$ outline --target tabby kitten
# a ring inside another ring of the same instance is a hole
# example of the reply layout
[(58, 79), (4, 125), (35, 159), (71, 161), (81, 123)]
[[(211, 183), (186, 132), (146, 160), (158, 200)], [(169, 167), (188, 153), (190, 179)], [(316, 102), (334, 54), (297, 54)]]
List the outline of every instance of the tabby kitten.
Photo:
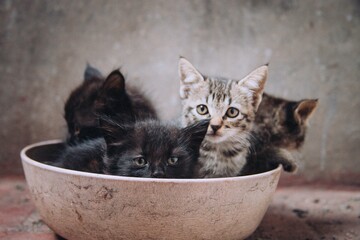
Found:
[(316, 99), (306, 99), (299, 101), (292, 101), (280, 98), (274, 97), (265, 93), (264, 92), (263, 98), (256, 115), (253, 131), (260, 142), (291, 150), (299, 149), (304, 143), (308, 120), (316, 108), (318, 100)]
[(304, 143), (308, 119), (314, 111), (317, 105), (317, 99), (307, 99), (299, 101), (292, 101), (274, 97), (265, 93), (256, 115), (255, 122), (251, 133), (254, 140), (251, 149), (252, 151), (247, 160), (247, 164), (241, 172), (241, 175), (247, 175), (267, 171), (276, 168), (280, 163), (286, 172), (295, 172), (297, 168), (297, 163), (289, 151), (294, 150), (298, 150)]
[(136, 88), (129, 86), (125, 86), (125, 78), (119, 70), (112, 71), (105, 80), (97, 69), (87, 65), (84, 75), (84, 82), (71, 93), (65, 105), (65, 118), (68, 128), (68, 144), (74, 144), (89, 139), (97, 138), (101, 136), (98, 127), (99, 122), (98, 115), (105, 114), (114, 117), (120, 122), (126, 123), (152, 118), (157, 118), (154, 108), (148, 99)]
[(202, 75), (189, 61), (184, 58), (180, 58), (179, 62), (180, 86), (180, 96), (182, 100), (183, 107), (182, 120), (185, 126), (203, 119), (210, 119), (210, 122), (207, 134), (200, 148), (200, 154), (197, 172), (197, 177), (228, 177), (238, 175), (246, 163), (250, 145), (250, 131), (255, 118), (255, 114), (260, 104), (268, 72), (268, 66), (265, 65), (258, 68), (241, 80), (236, 80), (221, 78), (213, 78)]
[(200, 145), (206, 133), (208, 127), (209, 121), (205, 120), (192, 124), (187, 127), (181, 129), (173, 125), (166, 125), (154, 120), (139, 121), (133, 124), (122, 124), (115, 121), (108, 117), (100, 119), (100, 128), (103, 133), (104, 138), (99, 138), (82, 142), (74, 146), (67, 146), (64, 152), (53, 165), (69, 169), (81, 171), (113, 175), (139, 177), (170, 178), (189, 178), (193, 177), (193, 170), (198, 158)]

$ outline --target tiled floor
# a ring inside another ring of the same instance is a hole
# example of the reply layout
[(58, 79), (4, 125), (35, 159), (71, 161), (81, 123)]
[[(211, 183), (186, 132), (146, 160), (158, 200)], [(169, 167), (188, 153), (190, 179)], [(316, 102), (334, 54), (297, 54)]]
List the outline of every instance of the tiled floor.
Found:
[(272, 203), (267, 212), (260, 226), (250, 239), (253, 240), (286, 240), (350, 240), (360, 240), (360, 188), (348, 187), (302, 186), (287, 187), (279, 188), (276, 193)]
[[(302, 185), (279, 187), (267, 212), (261, 224), (257, 230), (249, 239), (250, 240), (332, 240), (360, 240), (360, 186), (348, 186), (308, 185)], [(25, 180), (21, 177), (8, 177), (0, 179), (0, 239), (9, 240), (47, 240), (54, 239), (53, 233), (42, 221), (36, 211), (31, 201), (26, 185)]]

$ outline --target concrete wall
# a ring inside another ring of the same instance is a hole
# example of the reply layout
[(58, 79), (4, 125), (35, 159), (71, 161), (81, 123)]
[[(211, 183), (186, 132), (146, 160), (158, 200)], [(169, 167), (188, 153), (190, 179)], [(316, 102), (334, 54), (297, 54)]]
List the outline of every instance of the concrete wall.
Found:
[(0, 113), (0, 135), (2, 142), (0, 149), (0, 173), (21, 172), (18, 152), (23, 146), (37, 141), (63, 137), (65, 124), (62, 117), (64, 102), (71, 90), (81, 82), (86, 61), (107, 73), (120, 65), (133, 84), (139, 84), (153, 99), (163, 119), (175, 118), (180, 112), (178, 93), (177, 61), (179, 55), (185, 56), (204, 73), (239, 78), (261, 64), (270, 61), (270, 77), (266, 87), (267, 92), (292, 99), (320, 98), (320, 105), (312, 119), (305, 145), (300, 154), (302, 165), (299, 175), (312, 179), (341, 179), (350, 182), (360, 175), (360, 123), (360, 2), (327, 0), (314, 1), (278, 0), (256, 1), (156, 1), (98, 1), (94, 0), (30, 1), (1, 0), (0, 5)]

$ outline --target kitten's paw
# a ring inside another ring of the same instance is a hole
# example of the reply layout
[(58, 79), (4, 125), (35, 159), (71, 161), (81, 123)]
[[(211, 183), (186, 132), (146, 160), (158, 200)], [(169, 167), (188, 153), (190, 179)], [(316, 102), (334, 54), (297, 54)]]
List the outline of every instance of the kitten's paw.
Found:
[(291, 162), (287, 163), (282, 163), (282, 164), (284, 171), (292, 173), (295, 173), (297, 171), (298, 167), (296, 163), (294, 162)]
[(292, 173), (294, 173), (297, 171), (298, 167), (296, 159), (293, 156), (290, 152), (284, 149), (278, 149), (278, 158), (279, 162), (283, 167), (284, 171)]

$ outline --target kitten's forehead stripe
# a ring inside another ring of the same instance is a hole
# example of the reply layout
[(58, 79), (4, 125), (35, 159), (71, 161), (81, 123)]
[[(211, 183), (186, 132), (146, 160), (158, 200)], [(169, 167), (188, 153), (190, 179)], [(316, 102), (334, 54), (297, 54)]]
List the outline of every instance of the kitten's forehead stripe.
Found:
[(211, 95), (213, 90), (213, 82), (210, 78), (208, 82), (209, 82), (209, 95)]
[(232, 88), (232, 85), (237, 82), (233, 81), (235, 80), (230, 80), (228, 84), (228, 89), (229, 93), (228, 91), (229, 95)]

